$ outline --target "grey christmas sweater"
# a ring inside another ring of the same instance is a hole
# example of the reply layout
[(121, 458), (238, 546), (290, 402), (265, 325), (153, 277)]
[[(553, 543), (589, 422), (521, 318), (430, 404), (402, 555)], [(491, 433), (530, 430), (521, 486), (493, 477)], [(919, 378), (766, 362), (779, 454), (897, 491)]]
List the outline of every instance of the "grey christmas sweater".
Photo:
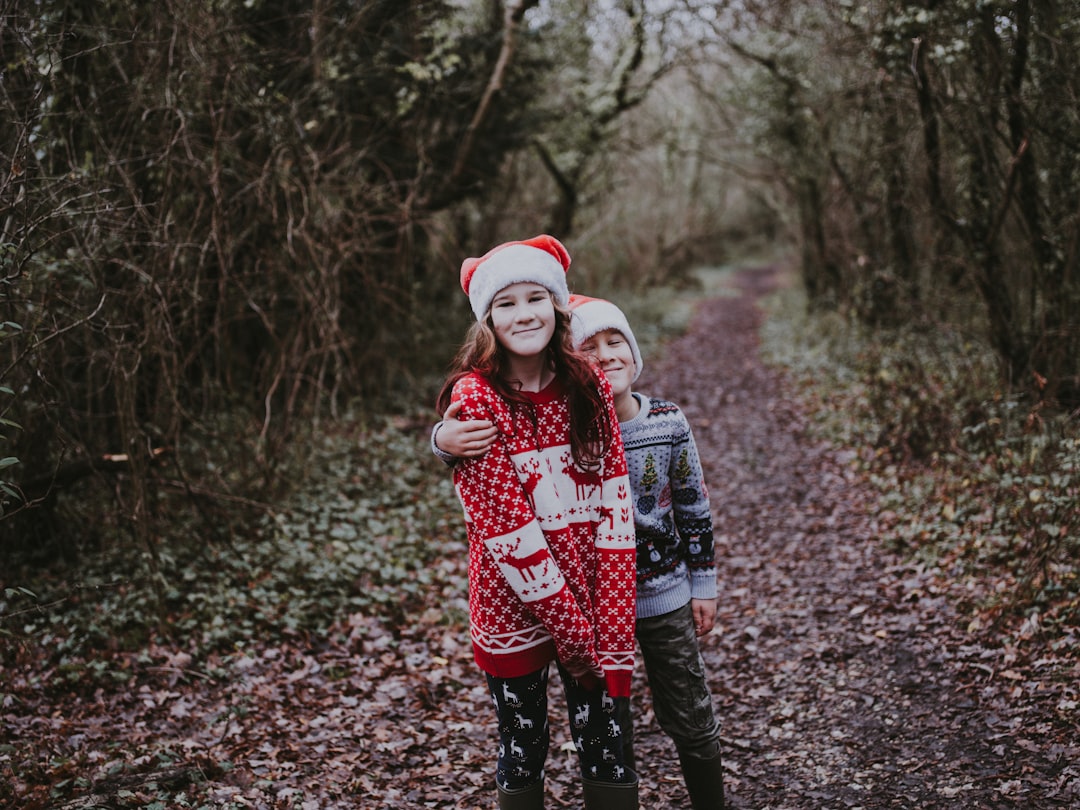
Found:
[(636, 417), (620, 424), (634, 500), (637, 559), (637, 618), (645, 618), (661, 615), (684, 606), (691, 598), (713, 599), (717, 594), (712, 522), (708, 494), (696, 446), (688, 420), (676, 404), (634, 393), (641, 406)]

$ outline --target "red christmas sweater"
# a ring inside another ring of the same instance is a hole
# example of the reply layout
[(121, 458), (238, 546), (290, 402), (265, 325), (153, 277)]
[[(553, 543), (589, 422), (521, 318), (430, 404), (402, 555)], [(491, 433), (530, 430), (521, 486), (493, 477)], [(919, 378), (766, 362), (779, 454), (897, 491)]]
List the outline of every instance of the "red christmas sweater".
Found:
[(557, 658), (575, 672), (599, 664), (611, 697), (628, 696), (634, 661), (635, 594), (635, 536), (627, 467), (610, 388), (602, 374), (597, 381), (606, 400), (613, 441), (597, 472), (581, 471), (572, 461), (567, 400), (558, 380), (539, 392), (526, 394), (535, 407), (535, 426), (523, 407), (514, 412), (481, 375), (471, 374), (457, 381), (451, 399), (463, 401), (459, 419), (489, 419), (499, 428), (499, 439), (481, 459), (459, 461), (454, 470), (455, 488), (464, 508), (469, 544), (470, 627), (475, 659), (481, 670), (499, 677), (518, 677), (535, 671)]

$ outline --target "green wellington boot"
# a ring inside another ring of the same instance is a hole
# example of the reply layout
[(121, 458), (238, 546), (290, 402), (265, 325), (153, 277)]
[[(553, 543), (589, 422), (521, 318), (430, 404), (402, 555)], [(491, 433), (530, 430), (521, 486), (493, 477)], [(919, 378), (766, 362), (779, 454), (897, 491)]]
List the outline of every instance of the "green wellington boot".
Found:
[(686, 785), (694, 810), (724, 810), (725, 806), (723, 784), (723, 775), (720, 752), (707, 761), (679, 753), (679, 757)]
[(633, 783), (619, 784), (596, 781), (584, 778), (583, 786), (585, 810), (638, 810), (638, 783), (636, 777)]
[(522, 789), (512, 790), (505, 790), (497, 785), (498, 803), (499, 810), (544, 810), (544, 780), (542, 779), (536, 783)]

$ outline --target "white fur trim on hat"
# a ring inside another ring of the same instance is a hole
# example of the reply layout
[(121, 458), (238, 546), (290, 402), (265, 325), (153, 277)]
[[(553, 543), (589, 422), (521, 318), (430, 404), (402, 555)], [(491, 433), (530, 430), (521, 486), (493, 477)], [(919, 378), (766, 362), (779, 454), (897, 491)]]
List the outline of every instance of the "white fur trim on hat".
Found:
[(610, 329), (620, 332), (629, 344), (635, 365), (634, 382), (639, 377), (643, 369), (643, 362), (636, 339), (623, 312), (614, 304), (606, 300), (574, 295), (570, 299), (571, 317), (571, 324), (575, 345), (579, 347), (588, 340), (600, 332)]
[(564, 246), (553, 237), (542, 235), (522, 242), (510, 242), (496, 247), (482, 257), (466, 259), (461, 269), (461, 285), (469, 297), (471, 307), (478, 321), (482, 321), (487, 315), (492, 302), (499, 291), (515, 283), (528, 282), (540, 284), (551, 292), (561, 306), (568, 305), (569, 295), (566, 276), (571, 259)]

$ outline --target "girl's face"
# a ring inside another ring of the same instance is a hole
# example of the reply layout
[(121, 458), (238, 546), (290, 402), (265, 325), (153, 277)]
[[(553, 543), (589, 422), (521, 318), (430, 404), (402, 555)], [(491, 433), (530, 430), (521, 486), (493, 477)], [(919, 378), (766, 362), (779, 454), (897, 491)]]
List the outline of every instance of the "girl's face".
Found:
[(630, 390), (636, 368), (632, 351), (629, 343), (619, 330), (607, 329), (596, 334), (582, 343), (579, 348), (582, 352), (595, 358), (610, 383), (613, 393), (616, 398)]
[(493, 298), (490, 314), (495, 335), (502, 347), (512, 356), (526, 358), (540, 354), (546, 349), (553, 336), (555, 327), (555, 310), (551, 293), (544, 286), (530, 282), (518, 282), (503, 289)]

